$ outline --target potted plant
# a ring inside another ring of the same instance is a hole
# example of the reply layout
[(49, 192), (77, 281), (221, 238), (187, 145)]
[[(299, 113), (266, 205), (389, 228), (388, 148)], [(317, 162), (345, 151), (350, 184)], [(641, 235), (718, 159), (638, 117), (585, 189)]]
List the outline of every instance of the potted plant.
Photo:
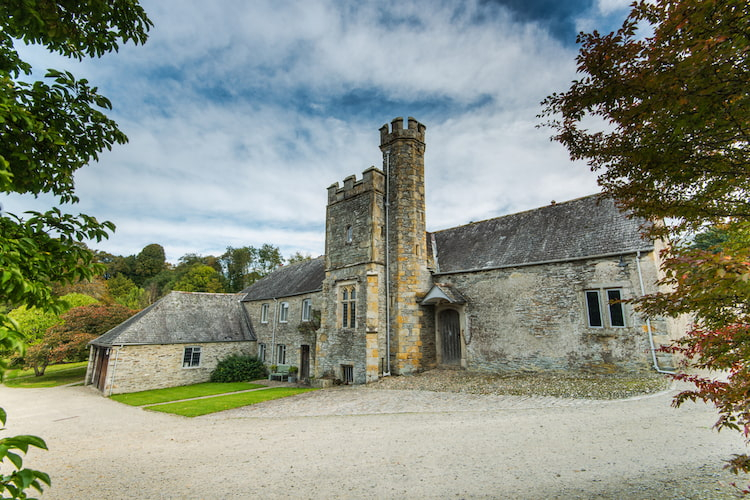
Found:
[(296, 383), (298, 370), (298, 367), (294, 366), (290, 366), (289, 370), (289, 374), (288, 381), (292, 383)]

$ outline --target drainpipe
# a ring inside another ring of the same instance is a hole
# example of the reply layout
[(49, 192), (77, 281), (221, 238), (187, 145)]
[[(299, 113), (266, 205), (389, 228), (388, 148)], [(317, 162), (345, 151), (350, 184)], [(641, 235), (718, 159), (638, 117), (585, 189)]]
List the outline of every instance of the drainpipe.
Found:
[(278, 301), (276, 298), (272, 298), (275, 304), (274, 310), (274, 314), (272, 320), (272, 347), (273, 351), (272, 356), (272, 364), (277, 364), (276, 354), (277, 350), (275, 342), (276, 319), (278, 312)]
[(385, 267), (386, 295), (385, 311), (386, 319), (386, 369), (382, 376), (391, 376), (391, 349), (390, 345), (391, 341), (390, 293), (390, 240), (389, 217), (389, 210), (390, 200), (389, 196), (390, 176), (390, 149), (386, 153), (386, 176), (385, 199)]
[[(124, 346), (122, 345), (121, 344), (120, 349), (117, 349), (113, 367), (112, 372), (112, 373), (108, 396), (111, 396), (115, 380), (116, 371), (117, 363), (119, 355), (119, 350)], [(113, 344), (113, 348), (115, 347)]]
[[(650, 319), (646, 317), (646, 324), (653, 364), (655, 371), (665, 374), (674, 374), (674, 371), (664, 370), (659, 367), (658, 360), (656, 354), (656, 349), (653, 337), (653, 332)], [(640, 263), (641, 252), (637, 250), (636, 257), (636, 264), (641, 292), (641, 296), (645, 296), (645, 290)]]

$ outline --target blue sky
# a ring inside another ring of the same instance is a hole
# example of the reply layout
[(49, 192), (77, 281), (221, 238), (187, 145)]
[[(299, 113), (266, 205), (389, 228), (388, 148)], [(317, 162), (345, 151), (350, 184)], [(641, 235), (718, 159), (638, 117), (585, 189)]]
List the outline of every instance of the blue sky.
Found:
[[(108, 240), (91, 246), (119, 255), (135, 254), (151, 242), (163, 245), (171, 262), (188, 253), (221, 255), (227, 246), (277, 244), (285, 256), (297, 251), (313, 255), (323, 254), (326, 187), (373, 165), (381, 167), (378, 128), (398, 116), (413, 116), (427, 126), (426, 181), (428, 230), (438, 230), (598, 192), (594, 175), (582, 164), (571, 163), (563, 146), (549, 141), (550, 130), (536, 128), (542, 98), (566, 89), (575, 77), (576, 32), (615, 30), (627, 12), (628, 0), (561, 1), (557, 0), (387, 1), (146, 0), (141, 2), (155, 24), (146, 46), (123, 46), (120, 52), (80, 63), (52, 55), (37, 47), (21, 47), (22, 55), (39, 70), (53, 66), (86, 78), (114, 103), (111, 115), (131, 141), (102, 155), (99, 162), (78, 171), (76, 184), (81, 203), (67, 209), (115, 222), (118, 231)], [(3, 209), (13, 213), (49, 207), (54, 199), (15, 197), (2, 199)]]

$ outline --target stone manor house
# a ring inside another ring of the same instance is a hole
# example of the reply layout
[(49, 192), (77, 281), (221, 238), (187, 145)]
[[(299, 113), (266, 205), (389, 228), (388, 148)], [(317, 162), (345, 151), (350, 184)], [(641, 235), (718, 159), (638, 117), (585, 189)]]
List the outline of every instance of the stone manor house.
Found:
[(335, 379), (344, 383), (367, 383), (388, 375), (410, 374), (442, 365), (478, 371), (527, 370), (570, 370), (602, 372), (657, 370), (670, 362), (654, 349), (683, 332), (680, 323), (666, 319), (649, 321), (639, 317), (625, 300), (655, 292), (659, 269), (659, 243), (642, 238), (639, 229), (645, 221), (625, 216), (612, 200), (595, 195), (435, 232), (425, 231), (425, 126), (412, 118), (398, 118), (380, 128), (381, 168), (370, 167), (359, 180), (353, 175), (327, 188), (325, 256), (282, 267), (238, 294), (173, 293), (91, 343), (92, 353), (86, 381), (109, 394), (206, 381), (217, 361), (231, 352), (255, 353), (269, 365), (297, 365), (301, 380)]

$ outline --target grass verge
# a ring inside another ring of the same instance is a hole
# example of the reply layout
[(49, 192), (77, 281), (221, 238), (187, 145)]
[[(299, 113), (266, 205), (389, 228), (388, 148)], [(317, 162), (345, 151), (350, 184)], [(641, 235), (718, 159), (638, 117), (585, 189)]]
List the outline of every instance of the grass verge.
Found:
[(191, 385), (159, 389), (124, 394), (120, 394), (111, 396), (113, 400), (133, 406), (141, 406), (166, 402), (214, 395), (266, 387), (260, 384), (253, 384), (246, 382), (224, 383), (216, 383), (208, 382)]
[(34, 375), (33, 369), (29, 370), (11, 370), (6, 373), (4, 377), (3, 384), (8, 387), (23, 388), (44, 388), (77, 383), (83, 383), (88, 362), (84, 362), (61, 364), (48, 366), (45, 371), (44, 375), (38, 377)]
[(184, 401), (146, 407), (148, 410), (174, 414), (189, 417), (194, 417), (240, 407), (254, 404), (265, 401), (287, 397), (317, 389), (309, 388), (296, 388), (278, 387), (257, 391), (249, 392)]

